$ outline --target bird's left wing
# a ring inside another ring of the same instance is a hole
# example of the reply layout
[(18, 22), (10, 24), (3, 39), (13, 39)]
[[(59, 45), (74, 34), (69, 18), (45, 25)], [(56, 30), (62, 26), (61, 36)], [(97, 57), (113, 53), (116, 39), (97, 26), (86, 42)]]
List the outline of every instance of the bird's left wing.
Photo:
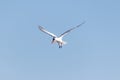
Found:
[(59, 37), (63, 37), (70, 32), (75, 29), (79, 27), (85, 23), (85, 21), (75, 27), (72, 28), (66, 31), (59, 36)]
[(56, 35), (44, 29), (43, 27), (39, 26), (39, 29), (43, 32), (53, 37), (58, 37)]

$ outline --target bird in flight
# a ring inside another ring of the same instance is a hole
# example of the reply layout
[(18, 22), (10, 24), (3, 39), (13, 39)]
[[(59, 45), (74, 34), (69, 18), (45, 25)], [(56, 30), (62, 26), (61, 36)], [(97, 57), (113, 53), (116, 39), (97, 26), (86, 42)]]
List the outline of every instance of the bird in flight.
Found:
[(70, 32), (75, 29), (79, 27), (85, 23), (85, 21), (80, 24), (66, 31), (59, 36), (57, 36), (54, 34), (48, 31), (44, 28), (41, 26), (39, 26), (40, 31), (41, 31), (47, 34), (52, 37), (53, 37), (51, 44), (52, 43), (58, 43), (60, 49), (61, 48), (62, 48), (63, 45), (67, 43), (61, 39), (63, 38), (63, 37)]

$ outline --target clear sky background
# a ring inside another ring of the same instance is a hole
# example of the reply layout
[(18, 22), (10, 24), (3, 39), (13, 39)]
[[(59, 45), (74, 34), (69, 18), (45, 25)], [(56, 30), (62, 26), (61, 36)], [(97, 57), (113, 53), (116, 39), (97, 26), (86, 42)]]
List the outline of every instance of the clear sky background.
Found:
[[(0, 3), (0, 80), (120, 80), (120, 0), (1, 0)], [(38, 29), (38, 25), (44, 26), (48, 30), (58, 35), (70, 28), (75, 26), (83, 22), (85, 19), (86, 23), (63, 38), (68, 44), (59, 49), (57, 44), (51, 45), (51, 37), (43, 33)]]

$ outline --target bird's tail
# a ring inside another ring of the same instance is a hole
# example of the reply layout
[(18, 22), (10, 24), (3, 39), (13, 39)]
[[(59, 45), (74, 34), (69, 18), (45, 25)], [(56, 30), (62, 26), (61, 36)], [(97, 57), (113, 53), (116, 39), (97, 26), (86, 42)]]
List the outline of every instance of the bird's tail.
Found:
[(67, 44), (67, 42), (63, 41), (62, 43), (63, 45)]

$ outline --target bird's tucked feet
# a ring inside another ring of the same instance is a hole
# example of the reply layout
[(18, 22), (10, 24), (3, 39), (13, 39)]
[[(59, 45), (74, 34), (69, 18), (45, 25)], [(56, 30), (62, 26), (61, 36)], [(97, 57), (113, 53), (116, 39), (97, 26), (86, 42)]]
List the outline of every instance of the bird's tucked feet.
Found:
[(62, 46), (59, 46), (59, 48), (62, 48)]

